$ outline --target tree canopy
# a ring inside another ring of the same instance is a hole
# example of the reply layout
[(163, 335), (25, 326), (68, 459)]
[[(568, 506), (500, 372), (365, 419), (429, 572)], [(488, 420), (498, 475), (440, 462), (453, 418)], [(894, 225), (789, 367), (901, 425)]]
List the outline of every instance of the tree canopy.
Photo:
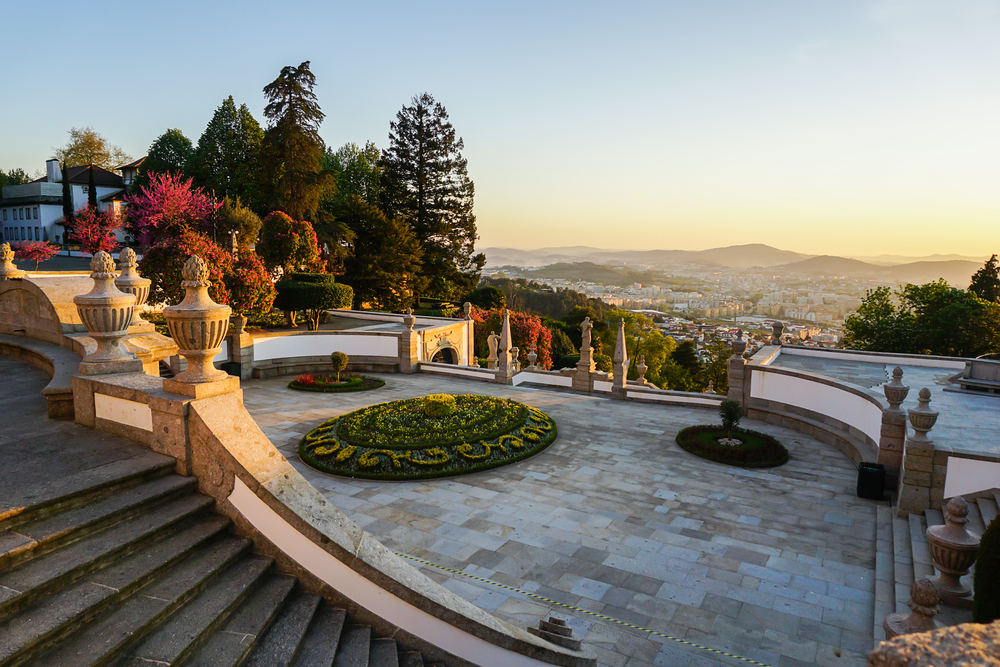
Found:
[(69, 132), (70, 138), (66, 145), (60, 148), (54, 148), (53, 156), (67, 166), (78, 166), (92, 164), (110, 171), (122, 165), (130, 162), (134, 159), (118, 146), (110, 144), (105, 138), (91, 127), (81, 128), (73, 127)]
[(844, 344), (847, 348), (873, 351), (970, 357), (1000, 352), (1000, 304), (982, 299), (975, 292), (950, 287), (943, 279), (922, 285), (908, 284), (892, 293), (887, 286), (869, 290), (858, 311), (846, 319)]
[(984, 264), (972, 277), (970, 285), (968, 289), (982, 299), (1000, 304), (1000, 263), (998, 263), (997, 255), (993, 254)]
[(179, 176), (185, 173), (193, 152), (193, 147), (191, 142), (178, 128), (169, 129), (158, 137), (150, 146), (146, 158), (141, 165), (137, 177), (130, 187), (130, 191), (137, 192), (143, 187), (149, 184), (150, 176), (154, 174), (172, 173)]
[(450, 122), (446, 109), (427, 92), (413, 98), (410, 106), (404, 106), (390, 125), (390, 145), (383, 153), (384, 168), (382, 206), (388, 216), (403, 218), (412, 226), (424, 250), (424, 274), (434, 295), (457, 298), (474, 288), (486, 259), (483, 254), (473, 254), (477, 237), (474, 211), (474, 184), (468, 175), (466, 159), (461, 154), (464, 144)]
[(237, 198), (260, 215), (266, 210), (261, 191), (261, 154), (264, 132), (245, 104), (236, 107), (233, 97), (229, 95), (217, 109), (198, 141), (189, 166), (189, 171), (196, 185), (203, 187), (217, 199)]
[(282, 69), (278, 77), (262, 89), (268, 102), (263, 113), (270, 124), (263, 138), (262, 161), (263, 174), (271, 194), (271, 209), (285, 211), (294, 219), (313, 219), (320, 201), (333, 185), (332, 175), (323, 168), (324, 144), (317, 130), (324, 117), (313, 91), (315, 77), (309, 69), (309, 60), (296, 67), (287, 66)]

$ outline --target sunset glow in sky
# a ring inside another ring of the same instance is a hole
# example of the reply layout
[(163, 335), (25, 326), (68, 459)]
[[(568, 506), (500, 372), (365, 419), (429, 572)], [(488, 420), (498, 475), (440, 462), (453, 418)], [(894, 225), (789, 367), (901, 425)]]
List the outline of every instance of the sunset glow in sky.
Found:
[(176, 126), (195, 143), (217, 106), (230, 94), (262, 120), (263, 89), (284, 66), (310, 59), (325, 120), (320, 133), (332, 147), (351, 141), (386, 147), (389, 123), (411, 96), (427, 91), (448, 108), (475, 183), (480, 245), (528, 248), (565, 245), (696, 249), (755, 242), (807, 253), (860, 255), (957, 253), (978, 256), (1000, 251), (1000, 0), (725, 1), (625, 3), (451, 2), (241, 2), (22, 2), (4, 7), (0, 169), (40, 170), (72, 126), (90, 126), (138, 158), (163, 131)]

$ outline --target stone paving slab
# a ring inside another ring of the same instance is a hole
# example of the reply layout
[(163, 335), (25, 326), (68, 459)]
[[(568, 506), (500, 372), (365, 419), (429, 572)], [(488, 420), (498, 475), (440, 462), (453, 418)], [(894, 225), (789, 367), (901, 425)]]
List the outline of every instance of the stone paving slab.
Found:
[[(746, 426), (776, 435), (790, 450), (790, 463), (767, 470), (742, 470), (708, 462), (680, 450), (673, 441), (680, 427), (717, 421), (713, 410), (637, 404), (584, 395), (514, 387), (420, 374), (383, 376), (387, 386), (375, 391), (346, 394), (305, 393), (287, 389), (288, 377), (248, 381), (243, 384), (245, 404), (270, 439), (327, 498), (392, 549), (435, 564), (516, 588), (517, 592), (427, 566), (421, 570), (466, 599), (520, 626), (532, 625), (551, 612), (566, 619), (597, 652), (603, 665), (695, 665), (748, 664), (649, 634), (649, 629), (779, 667), (798, 664), (864, 665), (871, 646), (875, 590), (876, 504), (855, 497), (856, 470), (837, 450), (790, 430), (751, 421)], [(297, 444), (302, 435), (324, 420), (370, 404), (434, 393), (475, 393), (511, 398), (542, 409), (557, 421), (560, 437), (544, 452), (518, 464), (458, 478), (398, 483), (339, 478), (317, 472), (297, 460)], [(643, 628), (645, 632), (533, 598), (526, 592)]]

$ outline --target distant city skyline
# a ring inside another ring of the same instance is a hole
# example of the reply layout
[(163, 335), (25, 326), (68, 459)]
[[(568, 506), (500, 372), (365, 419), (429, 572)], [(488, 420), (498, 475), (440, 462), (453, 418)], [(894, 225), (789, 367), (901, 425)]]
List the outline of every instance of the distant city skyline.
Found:
[(847, 0), (837, 3), (756, 2), (646, 3), (512, 3), (489, 5), (453, 2), (297, 3), (280, 11), (261, 2), (104, 3), (99, 8), (61, 1), (6, 6), (3, 41), (8, 58), (0, 82), (6, 96), (0, 168), (39, 171), (71, 127), (90, 126), (137, 158), (168, 128), (178, 128), (195, 143), (215, 109), (230, 94), (263, 122), (263, 89), (285, 65), (311, 60), (320, 105), (326, 114), (320, 135), (334, 148), (350, 141), (387, 147), (389, 123), (412, 96), (427, 91), (448, 108), (475, 183), (480, 247), (530, 248), (581, 245), (694, 250), (757, 242), (803, 253), (851, 256), (956, 254), (981, 258), (1000, 248), (1000, 0)]

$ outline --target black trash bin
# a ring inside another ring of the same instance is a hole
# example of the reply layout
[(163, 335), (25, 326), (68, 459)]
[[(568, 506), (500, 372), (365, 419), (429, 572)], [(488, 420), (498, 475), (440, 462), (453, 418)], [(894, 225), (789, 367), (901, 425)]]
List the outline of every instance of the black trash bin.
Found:
[(886, 479), (886, 470), (884, 465), (875, 463), (869, 463), (861, 462), (858, 467), (857, 496), (862, 498), (878, 500), (882, 500), (884, 495)]
[(233, 376), (240, 377), (241, 371), (241, 364), (237, 362), (225, 362), (220, 365), (220, 369), (224, 371)]

